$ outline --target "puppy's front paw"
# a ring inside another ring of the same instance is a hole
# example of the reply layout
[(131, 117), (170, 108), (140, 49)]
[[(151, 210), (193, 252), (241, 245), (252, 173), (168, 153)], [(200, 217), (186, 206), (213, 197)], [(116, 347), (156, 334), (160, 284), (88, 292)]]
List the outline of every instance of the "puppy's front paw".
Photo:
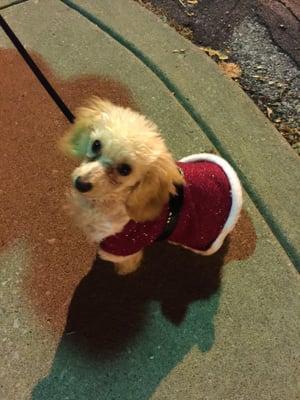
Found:
[(119, 262), (115, 263), (115, 268), (116, 272), (120, 275), (126, 275), (131, 273), (135, 271), (140, 265), (142, 259), (143, 253), (142, 251), (131, 256), (127, 257), (121, 262)]

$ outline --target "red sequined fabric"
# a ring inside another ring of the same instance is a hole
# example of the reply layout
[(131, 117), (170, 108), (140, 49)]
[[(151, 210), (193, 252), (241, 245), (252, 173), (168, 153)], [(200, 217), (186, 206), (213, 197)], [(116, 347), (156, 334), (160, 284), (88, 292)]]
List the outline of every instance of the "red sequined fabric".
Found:
[[(204, 160), (200, 161), (185, 163), (179, 162), (177, 164), (183, 171), (186, 183), (184, 187), (184, 200), (176, 228), (167, 240), (197, 250), (204, 251), (208, 249), (217, 238), (222, 230), (228, 218), (232, 203), (230, 184), (226, 175), (222, 168), (214, 162)], [(137, 252), (147, 246), (151, 245), (160, 235), (163, 231), (168, 217), (168, 205), (166, 205), (160, 217), (153, 221), (149, 221), (142, 223), (138, 223), (131, 220), (125, 226), (122, 232), (107, 238), (100, 243), (100, 248), (109, 253), (120, 256), (126, 256)]]

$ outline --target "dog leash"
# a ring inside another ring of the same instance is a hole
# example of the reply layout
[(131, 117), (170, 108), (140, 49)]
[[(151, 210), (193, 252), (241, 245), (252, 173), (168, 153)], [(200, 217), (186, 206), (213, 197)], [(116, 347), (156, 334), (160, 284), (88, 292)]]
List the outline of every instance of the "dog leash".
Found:
[(53, 100), (70, 123), (74, 123), (75, 117), (73, 114), (50, 83), (37, 65), (33, 60), (27, 51), (22, 44), (3, 17), (0, 14), (0, 25), (5, 33), (11, 41), (21, 56), (34, 74), (44, 88)]

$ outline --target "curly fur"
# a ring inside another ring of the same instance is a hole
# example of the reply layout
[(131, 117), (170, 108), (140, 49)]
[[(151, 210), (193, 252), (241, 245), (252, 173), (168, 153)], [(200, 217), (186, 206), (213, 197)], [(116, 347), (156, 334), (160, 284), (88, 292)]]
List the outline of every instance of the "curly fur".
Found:
[[(158, 131), (155, 124), (142, 115), (129, 109), (116, 106), (108, 101), (94, 97), (87, 105), (78, 110), (74, 126), (67, 132), (61, 142), (61, 147), (67, 154), (82, 159), (82, 163), (73, 171), (73, 180), (80, 176), (84, 180), (90, 182), (94, 188), (86, 193), (80, 193), (74, 188), (69, 196), (70, 202), (70, 209), (75, 219), (85, 232), (90, 240), (97, 243), (107, 237), (120, 232), (129, 220), (141, 221), (152, 220), (160, 214), (162, 209), (167, 202), (171, 193), (175, 193), (175, 184), (184, 184), (184, 179), (179, 172), (174, 161)], [(129, 273), (136, 269), (142, 258), (142, 251), (128, 257), (116, 257), (101, 250), (99, 254), (104, 259), (114, 262), (118, 273)], [(123, 163), (129, 164), (133, 171), (127, 176), (121, 176), (117, 170), (117, 166)], [(95, 158), (92, 152), (92, 142), (98, 139), (102, 145), (101, 155)]]

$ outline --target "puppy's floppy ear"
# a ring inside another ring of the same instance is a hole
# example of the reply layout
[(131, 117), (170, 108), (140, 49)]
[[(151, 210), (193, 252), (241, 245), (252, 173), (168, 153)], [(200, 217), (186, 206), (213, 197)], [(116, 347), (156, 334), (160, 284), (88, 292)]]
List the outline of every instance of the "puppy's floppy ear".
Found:
[(129, 217), (137, 222), (141, 222), (154, 219), (159, 216), (163, 209), (164, 205), (168, 203), (170, 194), (176, 194), (175, 184), (184, 184), (184, 180), (170, 154), (167, 153), (160, 156), (150, 167), (146, 174), (137, 186), (133, 189), (128, 198), (126, 206)]
[(89, 100), (86, 106), (79, 108), (76, 112), (76, 119), (74, 124), (60, 141), (59, 146), (64, 153), (71, 156), (79, 158), (83, 158), (87, 151), (89, 140), (91, 130), (94, 122), (99, 121), (105, 118), (113, 106), (109, 101), (101, 99), (95, 96)]

